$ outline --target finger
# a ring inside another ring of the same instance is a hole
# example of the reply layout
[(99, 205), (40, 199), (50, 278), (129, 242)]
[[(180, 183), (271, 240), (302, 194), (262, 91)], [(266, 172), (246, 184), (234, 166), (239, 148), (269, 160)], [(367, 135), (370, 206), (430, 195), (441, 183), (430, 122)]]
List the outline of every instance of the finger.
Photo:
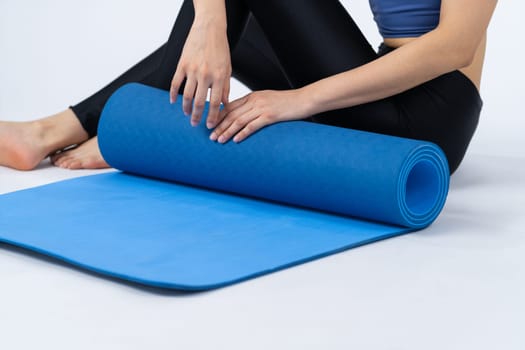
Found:
[(215, 127), (218, 121), (220, 104), (221, 100), (222, 90), (221, 91), (222, 86), (222, 82), (217, 82), (216, 87), (212, 86), (210, 100), (207, 119), (207, 125), (206, 123), (208, 129)]
[(224, 104), (228, 104), (229, 102), (230, 84), (230, 78), (226, 79), (222, 93), (222, 97), (221, 99)]
[(242, 129), (253, 120), (257, 118), (258, 114), (254, 111), (250, 111), (250, 113), (246, 113), (240, 117), (235, 119), (223, 133), (217, 139), (219, 143), (225, 143), (238, 132)]
[(180, 69), (177, 69), (173, 77), (170, 88), (170, 103), (172, 104), (176, 102), (179, 92), (180, 87), (183, 81), (185, 76), (184, 72)]
[(236, 109), (247, 102), (249, 94), (226, 104), (223, 110), (225, 114), (227, 114)]
[(240, 131), (234, 136), (233, 141), (237, 143), (238, 143), (246, 139), (246, 138), (262, 128), (270, 124), (269, 119), (262, 115), (253, 120), (249, 123)]
[(222, 120), (217, 126), (211, 134), (209, 138), (213, 141), (216, 141), (222, 135), (226, 129), (228, 129), (233, 122), (237, 119), (249, 112), (251, 108), (247, 104), (243, 104), (234, 110), (230, 112), (226, 112)]
[(214, 141), (216, 140), (217, 136), (217, 127), (218, 127), (223, 123), (225, 119), (228, 115), (225, 111), (224, 107), (223, 109), (219, 111), (219, 114), (215, 125), (212, 134), (210, 134), (210, 139)]
[(191, 120), (191, 126), (197, 126), (200, 122), (204, 108), (208, 91), (208, 86), (200, 82), (197, 87), (193, 106), (193, 110)]
[(195, 92), (197, 85), (197, 83), (195, 79), (191, 78), (187, 78), (187, 79), (183, 95), (183, 101), (182, 108), (185, 115), (187, 116), (191, 115), (193, 98), (194, 98)]

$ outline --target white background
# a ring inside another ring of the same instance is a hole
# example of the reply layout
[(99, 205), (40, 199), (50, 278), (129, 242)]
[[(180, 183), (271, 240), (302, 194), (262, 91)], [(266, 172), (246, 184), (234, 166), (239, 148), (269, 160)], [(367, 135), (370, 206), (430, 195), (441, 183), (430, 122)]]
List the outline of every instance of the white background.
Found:
[[(0, 90), (0, 118), (16, 120), (32, 119), (58, 112), (92, 94), (166, 41), (178, 11), (181, 1), (171, 0), (132, 1), (118, 0), (93, 0), (88, 2), (57, 0), (34, 1), (22, 0), (0, 0), (0, 76), (2, 83)], [(496, 155), (525, 155), (522, 133), (524, 122), (519, 106), (524, 101), (525, 93), (522, 84), (525, 75), (521, 66), (524, 61), (525, 48), (519, 44), (521, 23), (524, 5), (518, 1), (500, 1), (489, 30), (487, 55), (481, 90), (484, 106), (479, 127), (468, 152)], [(360, 1), (343, 1), (375, 48), (380, 40), (366, 0)], [(239, 97), (248, 91), (237, 83), (232, 90), (232, 97)]]
[[(525, 242), (524, 233), (525, 183), (525, 150), (523, 113), (519, 107), (525, 100), (522, 83), (525, 78), (522, 66), (525, 50), (521, 45), (523, 2), (500, 1), (488, 34), (488, 46), (481, 92), (484, 103), (480, 124), (463, 165), (453, 177), (450, 195), (442, 215), (432, 226), (423, 232), (376, 243), (227, 288), (200, 294), (161, 294), (104, 279), (0, 245), (0, 349), (148, 349), (152, 348), (243, 349), (291, 348), (374, 349), (525, 349), (525, 337), (521, 334), (525, 320)], [(122, 0), (81, 2), (60, 0), (31, 1), (0, 0), (0, 120), (29, 120), (56, 113), (88, 96), (159, 46), (167, 39), (181, 2), (173, 0), (127, 1)], [(19, 172), (0, 167), (0, 193), (93, 172), (71, 172), (46, 166), (34, 172)], [(376, 48), (380, 40), (366, 1), (343, 2)], [(249, 91), (237, 82), (232, 91), (233, 99)]]

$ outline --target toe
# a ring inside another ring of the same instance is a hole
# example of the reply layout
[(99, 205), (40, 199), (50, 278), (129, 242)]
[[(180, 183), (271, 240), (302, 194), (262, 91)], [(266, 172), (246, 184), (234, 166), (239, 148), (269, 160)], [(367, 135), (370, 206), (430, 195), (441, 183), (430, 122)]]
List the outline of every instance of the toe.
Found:
[(73, 170), (77, 169), (81, 169), (84, 168), (81, 160), (75, 159), (73, 159), (68, 163), (67, 168)]
[(58, 154), (51, 156), (52, 163), (58, 167), (70, 169), (92, 169), (109, 168), (109, 165), (104, 160), (98, 148), (97, 139), (90, 139), (76, 148), (62, 152)]
[(109, 168), (109, 166), (100, 155), (95, 157), (91, 157), (87, 160), (84, 163), (84, 167), (87, 168), (92, 169), (96, 169)]
[(70, 158), (71, 154), (71, 151), (64, 151), (57, 154), (52, 155), (50, 158), (51, 161), (54, 165), (59, 166), (65, 162), (63, 161), (65, 161)]
[(59, 160), (58, 160), (56, 165), (59, 167), (64, 168), (68, 168), (69, 165), (74, 158), (72, 156), (66, 155)]
[(60, 152), (59, 154), (55, 154), (50, 156), (50, 160), (52, 164), (56, 165), (58, 161), (62, 158), (62, 154)]

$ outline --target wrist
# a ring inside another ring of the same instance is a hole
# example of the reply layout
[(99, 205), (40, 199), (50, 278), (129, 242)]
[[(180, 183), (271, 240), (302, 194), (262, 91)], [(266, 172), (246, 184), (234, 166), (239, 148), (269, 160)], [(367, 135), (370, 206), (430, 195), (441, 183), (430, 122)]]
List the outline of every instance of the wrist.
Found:
[(207, 26), (212, 26), (216, 28), (226, 28), (227, 19), (226, 18), (226, 12), (224, 4), (214, 3), (214, 5), (200, 6), (195, 6), (195, 14), (193, 24)]
[(311, 84), (310, 84), (303, 87), (296, 89), (297, 93), (297, 100), (300, 105), (300, 112), (304, 117), (308, 117), (319, 113), (318, 108), (317, 101), (316, 101), (314, 89)]
[(226, 34), (226, 20), (223, 21), (219, 18), (212, 16), (208, 16), (202, 15), (204, 16), (195, 17), (192, 26), (192, 28), (205, 30), (214, 32), (215, 33), (222, 33)]

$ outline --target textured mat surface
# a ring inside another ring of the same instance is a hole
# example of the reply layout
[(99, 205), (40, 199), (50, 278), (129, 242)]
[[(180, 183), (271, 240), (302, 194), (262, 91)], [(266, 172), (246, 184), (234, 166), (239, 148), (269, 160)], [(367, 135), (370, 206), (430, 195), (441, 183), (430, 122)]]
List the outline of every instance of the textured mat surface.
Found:
[(89, 176), (7, 194), (0, 197), (0, 240), (55, 257), (94, 271), (145, 284), (168, 288), (195, 290), (214, 288), (280, 269), (339, 251), (427, 226), (436, 218), (444, 204), (448, 188), (448, 168), (441, 149), (429, 143), (303, 122), (280, 123), (266, 128), (240, 144), (229, 143), (222, 145), (208, 141), (209, 132), (203, 125), (193, 129), (182, 114), (180, 104), (169, 105), (167, 92), (137, 84), (128, 84), (117, 91), (105, 106), (99, 130), (99, 143), (105, 158), (113, 166), (126, 172)]

